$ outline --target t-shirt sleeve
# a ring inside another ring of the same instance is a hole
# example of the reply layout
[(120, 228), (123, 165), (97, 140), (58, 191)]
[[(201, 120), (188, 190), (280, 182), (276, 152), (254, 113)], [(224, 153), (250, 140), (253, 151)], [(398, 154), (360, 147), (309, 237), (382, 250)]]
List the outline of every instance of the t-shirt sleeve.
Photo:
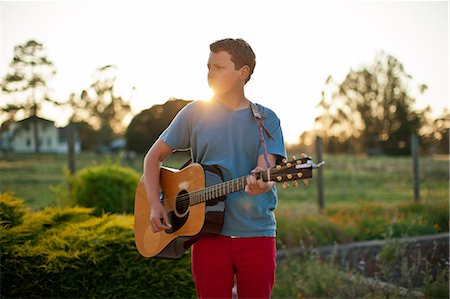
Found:
[(173, 149), (181, 150), (183, 149), (187, 149), (191, 147), (190, 142), (190, 135), (191, 121), (190, 123), (191, 115), (190, 117), (191, 112), (190, 105), (188, 105), (181, 109), (170, 124), (163, 132), (158, 138), (163, 141), (169, 145)]
[[(266, 118), (263, 123), (265, 128), (269, 131), (273, 139), (269, 138), (264, 132), (264, 138), (266, 142), (267, 152), (268, 154), (272, 154), (284, 158), (286, 157), (286, 152), (282, 130), (279, 118), (278, 118), (274, 112), (267, 108), (265, 112)], [(260, 144), (258, 152), (258, 156), (264, 154), (264, 150), (262, 144)]]

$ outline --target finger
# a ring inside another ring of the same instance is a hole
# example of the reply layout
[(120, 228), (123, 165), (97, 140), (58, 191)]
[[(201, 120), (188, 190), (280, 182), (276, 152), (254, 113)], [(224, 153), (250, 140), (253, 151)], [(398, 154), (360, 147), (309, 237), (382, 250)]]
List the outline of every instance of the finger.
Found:
[(172, 226), (169, 220), (167, 213), (162, 213), (163, 219), (162, 217), (163, 222), (162, 220), (162, 226), (163, 224), (165, 230), (166, 229), (173, 227)]
[(156, 221), (155, 223), (155, 219), (151, 219), (150, 224), (151, 224), (151, 228), (153, 233), (157, 233), (158, 232), (162, 230), (158, 228), (158, 225)]
[(161, 216), (163, 217), (156, 217), (158, 216), (152, 217), (152, 218), (150, 222), (151, 224), (152, 230), (154, 233), (159, 232), (163, 230), (169, 229), (172, 227), (168, 219), (168, 217), (166, 213), (163, 213)]
[(250, 194), (253, 194), (254, 192), (255, 184), (256, 180), (253, 176), (249, 176), (246, 178), (247, 184), (245, 187), (245, 191)]
[(257, 184), (260, 189), (268, 189), (268, 184), (262, 180), (260, 179), (261, 180), (257, 180)]
[(265, 169), (259, 166), (258, 166), (250, 172), (253, 174), (266, 170)]
[(247, 176), (247, 184), (251, 185), (255, 184), (256, 180), (255, 176), (252, 175), (248, 175), (250, 176)]

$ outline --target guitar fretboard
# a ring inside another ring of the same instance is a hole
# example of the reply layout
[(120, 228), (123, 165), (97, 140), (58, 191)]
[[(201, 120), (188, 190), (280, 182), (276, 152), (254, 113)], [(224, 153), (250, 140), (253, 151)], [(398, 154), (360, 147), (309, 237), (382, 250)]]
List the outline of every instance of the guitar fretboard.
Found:
[(190, 193), (190, 205), (193, 205), (201, 203), (227, 195), (231, 193), (239, 191), (244, 189), (246, 185), (246, 177), (242, 177), (235, 179), (207, 187), (202, 190)]

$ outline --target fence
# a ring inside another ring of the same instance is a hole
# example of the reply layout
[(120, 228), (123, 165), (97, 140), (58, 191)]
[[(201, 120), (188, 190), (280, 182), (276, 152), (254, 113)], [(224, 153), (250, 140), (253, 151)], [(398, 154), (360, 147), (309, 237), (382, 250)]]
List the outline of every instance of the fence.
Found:
[[(350, 188), (350, 186), (354, 186), (358, 187), (358, 182), (362, 182), (367, 179), (371, 179), (375, 182), (380, 182), (384, 186), (389, 185), (389, 182), (383, 182), (383, 179), (398, 182), (398, 186), (390, 186), (394, 188), (404, 189), (406, 185), (409, 185), (411, 198), (418, 202), (421, 197), (427, 199), (448, 197), (449, 163), (448, 156), (441, 159), (434, 157), (419, 157), (418, 144), (418, 138), (416, 134), (411, 136), (412, 155), (408, 157), (384, 157), (346, 156), (344, 157), (324, 155), (323, 151), (322, 141), (320, 137), (316, 138), (316, 160), (319, 162), (325, 159), (326, 165), (316, 171), (317, 191), (317, 201), (319, 210), (323, 210), (325, 206), (326, 193), (329, 189), (326, 184), (331, 180), (339, 180), (339, 173), (345, 173), (349, 184), (341, 187), (349, 187), (349, 192), (359, 188)], [(447, 181), (447, 188), (443, 187)], [(324, 181), (324, 174), (326, 178)]]

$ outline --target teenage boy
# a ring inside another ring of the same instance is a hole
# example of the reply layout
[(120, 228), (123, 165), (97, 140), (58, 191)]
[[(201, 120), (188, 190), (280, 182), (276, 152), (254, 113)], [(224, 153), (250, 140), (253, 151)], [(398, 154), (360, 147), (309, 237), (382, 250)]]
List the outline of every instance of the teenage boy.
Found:
[[(254, 171), (274, 166), (276, 161), (286, 156), (282, 132), (279, 119), (273, 111), (260, 105), (254, 105), (245, 97), (244, 86), (250, 79), (256, 64), (255, 53), (245, 40), (228, 38), (211, 43), (208, 64), (208, 83), (214, 92), (213, 98), (211, 102), (195, 101), (183, 108), (147, 153), (144, 160), (144, 180), (148, 198), (152, 207), (150, 219), (153, 232), (165, 230), (171, 227), (166, 213), (160, 201), (159, 186), (160, 168), (166, 157), (176, 149), (191, 149), (193, 162), (218, 166), (222, 173), (225, 181), (247, 175), (247, 184), (244, 190), (230, 194), (225, 201), (225, 216), (223, 228), (219, 236), (203, 237), (192, 245), (192, 272), (197, 292), (198, 298), (230, 298), (236, 280), (238, 298), (269, 298), (273, 287), (276, 267), (276, 245), (275, 234), (276, 224), (274, 215), (277, 199), (274, 182), (264, 182), (255, 178)], [(255, 108), (262, 116), (263, 122), (259, 124), (255, 116)]]

